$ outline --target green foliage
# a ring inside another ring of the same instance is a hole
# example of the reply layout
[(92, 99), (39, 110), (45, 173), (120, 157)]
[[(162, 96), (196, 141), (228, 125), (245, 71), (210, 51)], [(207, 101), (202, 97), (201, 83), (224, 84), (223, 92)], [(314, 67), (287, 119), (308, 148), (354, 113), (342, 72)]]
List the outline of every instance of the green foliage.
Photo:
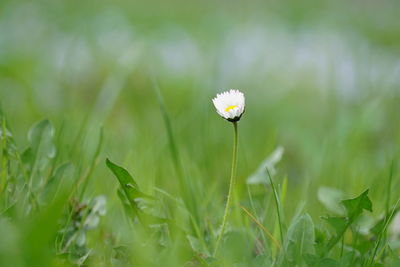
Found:
[(368, 189), (359, 196), (355, 198), (341, 201), (346, 210), (347, 216), (345, 217), (327, 217), (326, 219), (329, 224), (335, 229), (335, 234), (328, 243), (326, 248), (323, 253), (325, 254), (329, 252), (337, 243), (341, 238), (343, 238), (346, 231), (359, 217), (362, 213), (364, 209), (365, 210), (372, 212), (372, 204), (368, 196)]
[(300, 264), (303, 260), (304, 255), (311, 254), (315, 254), (315, 247), (314, 249), (315, 241), (314, 224), (309, 214), (304, 214), (295, 219), (295, 220), (288, 229), (286, 245), (286, 254), (287, 260), (293, 264)]
[[(400, 266), (399, 187), (400, 123), (399, 102), (400, 0), (371, 1), (360, 6), (360, 1), (245, 1), (101, 1), (1, 0), (0, 8), (0, 266), (22, 267), (33, 266), (150, 266), (177, 267), (342, 266), (347, 267)], [(215, 94), (229, 88), (241, 89), (246, 95), (246, 111), (239, 124), (240, 129), (237, 179), (225, 231), (221, 240), (219, 253), (213, 257), (227, 199), (232, 140), (228, 125), (215, 112), (211, 100)]]
[[(79, 204), (80, 208), (73, 207), (73, 211), (68, 209), (68, 203), (74, 203), (74, 184), (76, 172), (72, 163), (68, 162), (58, 163), (56, 144), (54, 139), (55, 130), (49, 120), (42, 120), (34, 125), (28, 132), (28, 147), (21, 153), (12, 136), (11, 132), (7, 129), (7, 144), (8, 154), (3, 153), (2, 160), (6, 160), (7, 172), (6, 187), (0, 200), (2, 227), (9, 229), (9, 233), (3, 233), (11, 247), (0, 249), (0, 262), (8, 266), (11, 261), (14, 266), (53, 266), (56, 255), (60, 255), (60, 263), (69, 264), (62, 259), (61, 255), (67, 255), (68, 261), (83, 264), (89, 255), (91, 250), (86, 248), (86, 232), (97, 227), (101, 216), (105, 216), (105, 199), (99, 197), (93, 199), (89, 205)], [(14, 262), (15, 257), (20, 259)]]
[(370, 190), (367, 190), (364, 192), (359, 196), (353, 199), (350, 199), (342, 201), (342, 203), (346, 209), (347, 213), (347, 217), (352, 221), (353, 221), (358, 217), (360, 216), (363, 211), (364, 210), (372, 212), (372, 203), (368, 196), (368, 191)]
[(135, 199), (140, 197), (141, 193), (138, 188), (137, 184), (128, 171), (121, 167), (116, 165), (109, 160), (107, 158), (106, 163), (109, 168), (114, 174), (117, 178), (126, 196), (132, 205), (133, 210), (138, 210), (138, 208), (135, 202)]
[(144, 198), (153, 199), (153, 197), (147, 195), (139, 190), (139, 186), (138, 185), (128, 171), (121, 167), (113, 163), (107, 158), (106, 163), (108, 167), (113, 173), (117, 178), (124, 194), (119, 193), (119, 196), (124, 203), (124, 199), (128, 200), (128, 201), (133, 212), (141, 219), (141, 209), (139, 205), (140, 198)]
[[(106, 159), (106, 165), (117, 179), (119, 185), (116, 196), (120, 198), (124, 208), (129, 227), (128, 231), (134, 240), (132, 245), (116, 240), (112, 231), (102, 239), (106, 247), (101, 248), (96, 245), (97, 238), (93, 239), (99, 226), (104, 231), (111, 231), (101, 226), (101, 219), (106, 216), (106, 196), (90, 197), (83, 201), (78, 197), (81, 193), (76, 175), (92, 177), (86, 173), (96, 167), (92, 157), (88, 171), (84, 174), (77, 172), (72, 160), (61, 162), (60, 157), (61, 149), (56, 149), (55, 130), (47, 119), (35, 124), (30, 130), (28, 136), (28, 147), (21, 155), (10, 131), (3, 126), (2, 137), (3, 142), (7, 132), (7, 153), (3, 152), (3, 158), (7, 163), (6, 187), (2, 199), (1, 225), (3, 229), (4, 240), (9, 246), (0, 245), (0, 263), (7, 265), (17, 256), (16, 266), (91, 265), (110, 260), (122, 265), (130, 264), (179, 266), (190, 263), (196, 266), (272, 266), (360, 266), (361, 261), (367, 266), (396, 264), (399, 256), (393, 251), (387, 235), (388, 226), (399, 209), (397, 205), (388, 209), (383, 218), (373, 219), (371, 223), (366, 224), (363, 211), (372, 212), (372, 203), (367, 190), (352, 199), (340, 200), (346, 194), (335, 188), (321, 187), (318, 191), (318, 198), (327, 210), (335, 214), (322, 217), (331, 228), (315, 224), (309, 213), (301, 213), (292, 220), (283, 239), (282, 247), (273, 242), (270, 236), (266, 238), (263, 234), (268, 230), (265, 225), (260, 233), (254, 232), (251, 226), (231, 225), (224, 236), (219, 255), (215, 258), (211, 256), (215, 236), (213, 228), (204, 224), (193, 226), (188, 208), (182, 201), (162, 189), (155, 188), (160, 195), (153, 196), (143, 192), (137, 182), (127, 170)], [(280, 212), (284, 212), (284, 193), (279, 184), (270, 183), (274, 191), (269, 190), (269, 185), (264, 183), (271, 201), (275, 202)], [(108, 258), (97, 256), (95, 250), (104, 251)], [(258, 217), (247, 211), (259, 226), (264, 223), (258, 221)], [(161, 251), (160, 257), (152, 258), (152, 251)], [(250, 194), (250, 204), (255, 210), (254, 200)], [(96, 159), (99, 154), (98, 145), (94, 154)], [(275, 231), (272, 238), (277, 238), (280, 233)], [(135, 252), (130, 251), (131, 245)]]

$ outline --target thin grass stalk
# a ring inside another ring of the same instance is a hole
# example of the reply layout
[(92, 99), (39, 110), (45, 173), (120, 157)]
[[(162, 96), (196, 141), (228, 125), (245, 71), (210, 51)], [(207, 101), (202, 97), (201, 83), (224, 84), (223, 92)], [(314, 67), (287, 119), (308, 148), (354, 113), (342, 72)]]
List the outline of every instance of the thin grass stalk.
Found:
[(391, 193), (392, 181), (394, 172), (395, 164), (394, 160), (393, 159), (391, 164), (389, 178), (387, 186), (387, 190), (386, 195), (387, 193), (386, 204), (386, 214), (390, 214), (389, 213), (391, 198)]
[(389, 224), (394, 215), (397, 210), (397, 207), (400, 201), (400, 198), (399, 198), (396, 203), (389, 216), (386, 220), (385, 223), (384, 227), (380, 233), (377, 241), (375, 245), (373, 253), (369, 261), (368, 267), (369, 266), (373, 266), (374, 261), (377, 253), (383, 236), (386, 231)]
[(280, 210), (280, 204), (278, 194), (269, 171), (267, 167), (266, 169), (273, 192), (274, 196), (277, 213), (278, 218), (278, 222), (280, 234), (281, 243), (283, 244), (284, 240), (283, 231), (282, 220)]
[(169, 148), (171, 153), (173, 164), (179, 180), (182, 186), (185, 182), (184, 181), (183, 168), (180, 159), (179, 151), (176, 144), (169, 115), (165, 105), (165, 103), (160, 91), (159, 87), (156, 81), (154, 79), (153, 84), (154, 90), (157, 96), (157, 100), (161, 111), (167, 132)]
[(195, 201), (195, 195), (192, 186), (187, 182), (185, 178), (178, 147), (175, 140), (172, 127), (171, 121), (163, 98), (158, 85), (156, 78), (153, 76), (152, 80), (153, 84), (153, 89), (157, 97), (157, 99), (163, 118), (167, 132), (168, 138), (169, 147), (175, 171), (179, 180), (179, 184), (180, 192), (184, 201), (186, 207), (190, 214), (190, 221), (191, 227), (193, 231), (203, 245), (205, 247), (205, 242), (200, 232), (199, 221), (198, 213), (197, 208)]

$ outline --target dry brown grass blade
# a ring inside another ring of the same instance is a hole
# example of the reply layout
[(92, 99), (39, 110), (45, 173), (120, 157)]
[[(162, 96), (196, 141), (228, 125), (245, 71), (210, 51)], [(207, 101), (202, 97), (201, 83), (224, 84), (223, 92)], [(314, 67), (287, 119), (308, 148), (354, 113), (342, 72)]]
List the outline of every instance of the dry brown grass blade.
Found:
[(268, 230), (265, 226), (260, 223), (255, 216), (250, 213), (246, 208), (241, 205), (240, 206), (245, 213), (251, 218), (253, 222), (257, 224), (267, 235), (273, 242), (278, 249), (281, 249), (281, 245), (279, 243)]

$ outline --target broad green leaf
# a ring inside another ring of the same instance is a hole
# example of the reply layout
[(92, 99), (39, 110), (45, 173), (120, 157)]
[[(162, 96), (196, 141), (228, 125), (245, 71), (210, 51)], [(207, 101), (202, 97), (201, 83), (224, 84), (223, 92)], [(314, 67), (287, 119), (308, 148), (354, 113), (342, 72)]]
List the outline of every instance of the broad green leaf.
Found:
[(361, 215), (362, 211), (365, 210), (372, 212), (372, 203), (369, 198), (368, 195), (368, 191), (370, 190), (366, 190), (359, 196), (355, 198), (351, 199), (345, 200), (341, 202), (344, 206), (347, 212), (347, 216), (352, 220), (356, 218), (360, 215)]
[(151, 196), (144, 193), (140, 191), (138, 185), (131, 175), (130, 175), (128, 171), (121, 167), (113, 163), (108, 159), (107, 158), (106, 163), (108, 167), (113, 173), (116, 176), (120, 183), (130, 202), (138, 198), (144, 198), (153, 199), (155, 198)]
[[(122, 199), (127, 199), (135, 215), (140, 217), (139, 219), (144, 223), (148, 225), (155, 224), (161, 224), (167, 222), (167, 220), (159, 217), (144, 213), (141, 208), (138, 201), (142, 198), (154, 199), (153, 197), (143, 193), (140, 191), (138, 185), (128, 171), (121, 167), (113, 163), (107, 158), (106, 163), (107, 167), (110, 169), (117, 178), (120, 183), (122, 190), (124, 193), (125, 197), (123, 197), (121, 193), (118, 194), (123, 203), (126, 202)], [(128, 211), (126, 205), (124, 205), (126, 210), (127, 210), (129, 215), (133, 214)]]
[(347, 218), (343, 217), (333, 217), (327, 216), (329, 217), (323, 217), (335, 230), (337, 235), (338, 235), (344, 232), (346, 229), (348, 225), (348, 221)]
[(325, 219), (334, 227), (336, 231), (336, 235), (329, 241), (324, 252), (325, 254), (329, 252), (338, 242), (342, 238), (345, 233), (347, 229), (361, 214), (365, 210), (372, 211), (372, 204), (368, 196), (368, 189), (359, 196), (353, 199), (344, 200), (341, 202), (345, 208), (347, 213), (347, 217), (329, 217)]
[(132, 177), (127, 170), (113, 163), (108, 159), (106, 159), (106, 163), (108, 167), (115, 175), (122, 185), (126, 185), (130, 184), (130, 186), (128, 187), (138, 188), (138, 184), (136, 182)]
[(354, 244), (352, 244), (354, 249), (358, 251), (357, 252), (362, 254), (363, 255), (372, 249), (374, 248), (375, 242), (372, 241), (374, 237), (364, 235), (360, 233), (355, 233), (356, 236), (357, 234), (357, 242)]
[(113, 163), (108, 159), (107, 158), (106, 163), (107, 167), (111, 170), (118, 180), (124, 193), (128, 200), (134, 210), (134, 211), (138, 211), (139, 209), (138, 205), (135, 200), (141, 196), (141, 194), (139, 190), (138, 185), (128, 171), (121, 167)]
[(117, 191), (117, 194), (123, 206), (124, 210), (129, 218), (131, 218), (135, 217), (135, 214), (137, 210), (137, 206), (131, 204), (126, 195), (124, 190), (120, 187)]
[(315, 251), (314, 245), (315, 243), (315, 239), (314, 226), (313, 222), (311, 218), (308, 214), (303, 214), (294, 221), (291, 225), (288, 230), (287, 237), (286, 249), (287, 253), (287, 258), (291, 261), (297, 261), (301, 260), (304, 254), (313, 254)]

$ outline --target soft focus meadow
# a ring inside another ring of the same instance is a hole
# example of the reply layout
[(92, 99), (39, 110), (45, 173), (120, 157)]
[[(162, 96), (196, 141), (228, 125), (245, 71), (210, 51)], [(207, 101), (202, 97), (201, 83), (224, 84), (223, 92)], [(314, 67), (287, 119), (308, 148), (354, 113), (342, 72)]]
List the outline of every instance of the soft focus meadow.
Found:
[[(400, 0), (369, 1), (295, 1), (207, 1), (159, 0), (137, 1), (54, 1), (2, 0), (0, 4), (0, 200), (0, 266), (141, 266), (400, 266), (400, 195)], [(216, 94), (231, 88), (240, 89), (246, 95), (246, 111), (239, 123), (238, 166), (232, 204), (219, 249), (215, 251), (228, 193), (233, 143), (232, 125), (217, 114), (211, 100)]]

